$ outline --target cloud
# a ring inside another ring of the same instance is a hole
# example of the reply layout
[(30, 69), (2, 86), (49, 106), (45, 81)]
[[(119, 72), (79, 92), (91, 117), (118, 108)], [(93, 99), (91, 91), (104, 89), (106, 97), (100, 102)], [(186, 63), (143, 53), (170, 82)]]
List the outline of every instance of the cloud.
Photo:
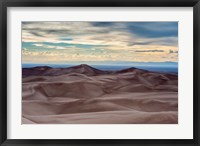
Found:
[(30, 31), (31, 34), (39, 37), (43, 37), (44, 36), (35, 31)]
[(73, 39), (72, 38), (68, 38), (62, 37), (63, 38), (59, 38), (59, 40), (68, 41), (72, 41)]
[(114, 22), (91, 22), (92, 25), (96, 27), (107, 27), (112, 26), (116, 23)]
[(169, 37), (177, 37), (178, 35), (178, 22), (139, 22), (135, 23), (128, 23), (128, 25), (127, 26), (129, 31), (136, 35), (148, 38), (152, 38)]
[(135, 52), (164, 52), (164, 50), (135, 50)]
[(170, 54), (176, 53), (177, 55), (178, 51), (175, 51), (170, 49), (169, 51), (169, 55)]
[(143, 46), (147, 45), (145, 46), (151, 45), (155, 45), (170, 46), (178, 46), (178, 38), (176, 37), (163, 37), (159, 38), (148, 38), (138, 39), (137, 41), (131, 42), (128, 43), (129, 46), (136, 46), (138, 45)]
[(87, 33), (90, 34), (101, 33), (105, 33), (109, 30), (108, 29), (107, 27), (103, 28), (95, 27), (91, 27), (93, 26), (92, 23), (86, 22), (36, 22), (28, 23), (24, 22), (23, 21), (22, 26), (23, 31), (28, 32), (35, 32), (46, 35), (59, 35), (63, 36), (68, 35), (78, 35)]
[(43, 46), (45, 45), (41, 44), (33, 44), (33, 45), (38, 47)]
[[(96, 44), (100, 45), (102, 44), (113, 45), (117, 44), (122, 46), (143, 45), (155, 44), (160, 45), (177, 45), (177, 36), (167, 36), (163, 31), (164, 27), (167, 32), (172, 30), (167, 27), (169, 27), (176, 22), (171, 23), (151, 22), (132, 22), (134, 23), (128, 22), (123, 23), (121, 22), (35, 22), (29, 23), (23, 22), (22, 26), (23, 40), (25, 42), (50, 42), (54, 43), (63, 42), (67, 42), (74, 43), (95, 45)], [(149, 34), (157, 35), (157, 37), (146, 37), (146, 35), (151, 35)], [(175, 32), (174, 33), (177, 33), (176, 29)], [(159, 27), (163, 28), (162, 30)], [(162, 37), (159, 36), (162, 35)]]
[[(60, 61), (78, 60), (95, 61), (112, 60), (116, 61), (117, 60), (121, 61), (125, 60), (138, 61), (146, 60), (153, 61), (173, 61), (178, 58), (175, 57), (171, 59), (170, 56), (178, 50), (177, 46), (178, 42), (177, 30), (178, 24), (177, 22), (22, 22), (22, 48), (26, 48), (23, 53), (24, 57), (23, 61), (28, 60), (32, 60), (27, 58), (29, 57), (31, 58), (36, 57), (40, 61), (44, 62), (45, 57), (48, 61), (57, 59)], [(168, 50), (173, 50), (173, 52)], [(151, 57), (148, 55), (151, 54)]]

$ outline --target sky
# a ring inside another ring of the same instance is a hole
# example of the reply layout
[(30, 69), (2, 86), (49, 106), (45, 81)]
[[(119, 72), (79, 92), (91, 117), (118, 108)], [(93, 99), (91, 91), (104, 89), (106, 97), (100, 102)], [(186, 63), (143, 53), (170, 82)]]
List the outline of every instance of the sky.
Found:
[(178, 62), (178, 22), (36, 22), (26, 22), (22, 22), (22, 63), (24, 64), (28, 63), (43, 64), (66, 64), (75, 62), (79, 65), (82, 61), (87, 63), (96, 62), (107, 63), (116, 62)]

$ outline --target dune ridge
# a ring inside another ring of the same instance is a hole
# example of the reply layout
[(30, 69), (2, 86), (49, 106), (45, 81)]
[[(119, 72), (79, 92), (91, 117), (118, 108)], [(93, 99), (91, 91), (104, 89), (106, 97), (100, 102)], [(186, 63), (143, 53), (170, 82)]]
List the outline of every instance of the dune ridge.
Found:
[(82, 65), (66, 68), (53, 68), (46, 66), (22, 69), (22, 118), (22, 124), (178, 124), (178, 76), (174, 74), (161, 73), (157, 72), (152, 72), (145, 70), (134, 68), (130, 68), (117, 71), (104, 71), (96, 69), (87, 65), (82, 64)]

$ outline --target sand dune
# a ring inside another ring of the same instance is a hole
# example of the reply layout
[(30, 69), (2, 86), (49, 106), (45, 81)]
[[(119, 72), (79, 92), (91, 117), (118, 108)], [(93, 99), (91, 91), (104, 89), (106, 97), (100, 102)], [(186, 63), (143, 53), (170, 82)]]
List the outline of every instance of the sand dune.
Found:
[(125, 70), (115, 71), (102, 71), (91, 67), (87, 65), (80, 65), (74, 67), (58, 69), (47, 67), (39, 67), (23, 69), (22, 98), (22, 124), (100, 124), (164, 124), (169, 123), (174, 124), (178, 123), (178, 79), (177, 75), (171, 74), (151, 72), (135, 68), (130, 68)]
[(178, 119), (177, 118), (177, 112), (170, 112), (172, 111), (164, 112), (154, 112), (148, 113), (150, 112), (132, 111), (110, 111), (106, 112), (96, 112), (88, 113), (68, 114), (53, 115), (49, 116), (50, 115), (42, 116), (30, 116), (28, 115), (24, 116), (26, 120), (24, 120), (24, 124), (40, 123), (43, 124), (51, 123), (64, 124), (106, 124), (134, 124), (153, 124), (157, 123), (168, 124), (176, 124)]

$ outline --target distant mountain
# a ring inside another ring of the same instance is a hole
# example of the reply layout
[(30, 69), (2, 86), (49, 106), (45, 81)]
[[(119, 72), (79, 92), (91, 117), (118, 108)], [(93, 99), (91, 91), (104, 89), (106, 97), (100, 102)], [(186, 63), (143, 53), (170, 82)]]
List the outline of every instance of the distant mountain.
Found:
[[(41, 66), (30, 68), (23, 68), (22, 71), (22, 75), (23, 77), (34, 76), (57, 76), (66, 74), (70, 74), (74, 73), (83, 74), (89, 76), (105, 75), (108, 74), (116, 74), (133, 73), (138, 73), (136, 74), (145, 73), (152, 73), (149, 71), (132, 67), (130, 68), (124, 69), (117, 71), (105, 71), (94, 68), (86, 64), (81, 64), (81, 65), (65, 68), (54, 68), (47, 66)], [(167, 75), (170, 76), (170, 75), (171, 74)]]
[(86, 64), (81, 64), (81, 65), (70, 67), (63, 69), (65, 71), (63, 72), (64, 74), (69, 73), (79, 73), (92, 76), (95, 75), (106, 74), (110, 72), (107, 71), (103, 71), (92, 67)]
[(81, 65), (65, 68), (53, 68), (46, 66), (42, 66), (30, 68), (24, 68), (22, 69), (22, 73), (23, 77), (30, 76), (54, 76), (66, 74), (73, 73), (77, 73), (84, 74), (90, 76), (98, 75), (102, 74), (106, 74), (111, 73), (111, 72), (99, 70), (90, 66), (85, 64), (81, 64)]
[(124, 69), (117, 71), (114, 72), (117, 73), (126, 73), (131, 72), (140, 73), (144, 73), (149, 71), (141, 69), (140, 69), (133, 67), (125, 69)]
[(54, 69), (48, 66), (38, 66), (40, 67), (27, 68), (23, 68), (22, 71), (22, 75), (23, 77), (35, 75), (35, 76), (42, 75), (43, 75), (48, 71), (52, 69)]

